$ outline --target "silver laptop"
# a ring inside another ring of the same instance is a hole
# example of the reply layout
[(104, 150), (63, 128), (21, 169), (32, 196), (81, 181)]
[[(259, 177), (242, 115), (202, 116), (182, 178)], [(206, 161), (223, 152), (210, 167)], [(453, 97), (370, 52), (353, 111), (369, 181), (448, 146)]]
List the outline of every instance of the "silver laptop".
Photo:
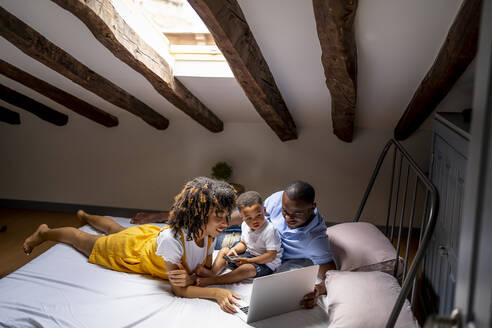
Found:
[(249, 304), (242, 300), (238, 300), (237, 315), (245, 321), (249, 323), (277, 315), (296, 310), (301, 308), (300, 303), (304, 295), (314, 290), (319, 265), (315, 265), (285, 272), (278, 273), (254, 279)]

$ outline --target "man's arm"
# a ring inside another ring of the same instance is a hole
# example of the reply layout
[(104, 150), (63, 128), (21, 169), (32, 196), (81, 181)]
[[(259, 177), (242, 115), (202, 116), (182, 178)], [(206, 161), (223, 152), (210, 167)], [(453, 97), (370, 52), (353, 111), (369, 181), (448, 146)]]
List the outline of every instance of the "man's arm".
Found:
[(330, 262), (325, 264), (321, 264), (319, 268), (318, 275), (318, 276), (322, 281), (314, 287), (319, 291), (319, 295), (325, 295), (326, 293), (326, 286), (325, 282), (326, 276), (326, 272), (329, 270), (337, 270), (333, 261)]
[(318, 275), (322, 280), (319, 284), (315, 285), (314, 291), (310, 293), (306, 294), (301, 302), (301, 306), (307, 309), (313, 308), (316, 305), (319, 295), (323, 295), (327, 293), (326, 288), (325, 282), (326, 276), (326, 272), (329, 270), (337, 270), (333, 261), (327, 263), (319, 265)]

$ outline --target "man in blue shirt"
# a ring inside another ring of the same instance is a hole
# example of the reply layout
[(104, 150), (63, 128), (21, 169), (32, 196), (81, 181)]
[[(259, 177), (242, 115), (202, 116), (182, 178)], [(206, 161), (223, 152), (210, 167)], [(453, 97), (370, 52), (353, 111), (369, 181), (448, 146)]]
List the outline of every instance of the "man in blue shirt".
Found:
[(314, 202), (310, 200), (294, 199), (296, 194), (293, 190), (295, 186), (291, 185), (284, 191), (280, 191), (273, 194), (265, 200), (264, 205), (267, 214), (267, 218), (272, 222), (282, 239), (284, 251), (282, 267), (279, 271), (284, 271), (306, 265), (302, 265), (302, 261), (305, 260), (307, 265), (320, 264), (328, 263), (333, 261), (326, 233), (326, 226), (322, 217), (319, 213)]
[[(266, 212), (266, 217), (274, 226), (280, 235), (284, 252), (281, 266), (275, 272), (279, 272), (315, 264), (320, 264), (318, 276), (322, 279), (321, 283), (317, 284), (314, 291), (303, 298), (302, 305), (307, 308), (312, 308), (315, 304), (319, 295), (326, 294), (325, 281), (325, 275), (326, 271), (335, 269), (326, 232), (326, 226), (322, 217), (316, 207), (314, 189), (308, 182), (296, 181), (287, 186), (284, 191), (275, 192), (265, 200), (264, 205)], [(236, 211), (232, 213), (231, 224), (236, 224), (241, 219)]]

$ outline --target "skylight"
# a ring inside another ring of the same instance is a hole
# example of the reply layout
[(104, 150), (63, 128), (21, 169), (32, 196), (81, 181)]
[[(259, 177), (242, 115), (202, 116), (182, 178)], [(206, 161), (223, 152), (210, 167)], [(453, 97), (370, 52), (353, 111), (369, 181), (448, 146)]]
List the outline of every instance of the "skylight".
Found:
[(140, 11), (145, 18), (151, 22), (158, 31), (166, 36), (170, 44), (169, 52), (173, 55), (176, 60), (193, 60), (216, 61), (223, 61), (225, 60), (207, 28), (200, 18), (186, 0), (125, 0), (131, 1), (134, 7)]
[(200, 18), (186, 0), (111, 0), (112, 4), (123, 18), (142, 39), (156, 50), (171, 66), (175, 76), (204, 77), (221, 77), (232, 78), (233, 74), (227, 62), (217, 46), (211, 34)]

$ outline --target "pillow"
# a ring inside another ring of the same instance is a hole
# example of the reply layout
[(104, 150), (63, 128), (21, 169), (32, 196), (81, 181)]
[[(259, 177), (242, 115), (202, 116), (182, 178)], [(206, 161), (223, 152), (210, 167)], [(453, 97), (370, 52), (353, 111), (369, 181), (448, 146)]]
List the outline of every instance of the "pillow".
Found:
[[(320, 298), (320, 305), (324, 307), (328, 314), (328, 328), (384, 328), (401, 289), (396, 278), (386, 273), (377, 271), (371, 272), (352, 272), (331, 270), (326, 273), (326, 285), (327, 295)], [(395, 326), (397, 328), (415, 328), (419, 326), (413, 315), (409, 302), (406, 299)]]
[[(334, 225), (326, 229), (332, 253), (337, 269), (344, 271), (381, 271), (392, 275), (394, 269), (396, 254), (396, 250), (388, 239), (377, 227), (370, 223), (364, 222), (348, 222)], [(400, 258), (399, 264), (398, 275), (402, 273), (403, 264)]]
[(230, 225), (226, 230), (226, 231), (219, 235), (217, 238), (215, 246), (215, 250), (219, 250), (224, 247), (232, 248), (234, 246), (240, 241), (241, 235), (241, 225)]

